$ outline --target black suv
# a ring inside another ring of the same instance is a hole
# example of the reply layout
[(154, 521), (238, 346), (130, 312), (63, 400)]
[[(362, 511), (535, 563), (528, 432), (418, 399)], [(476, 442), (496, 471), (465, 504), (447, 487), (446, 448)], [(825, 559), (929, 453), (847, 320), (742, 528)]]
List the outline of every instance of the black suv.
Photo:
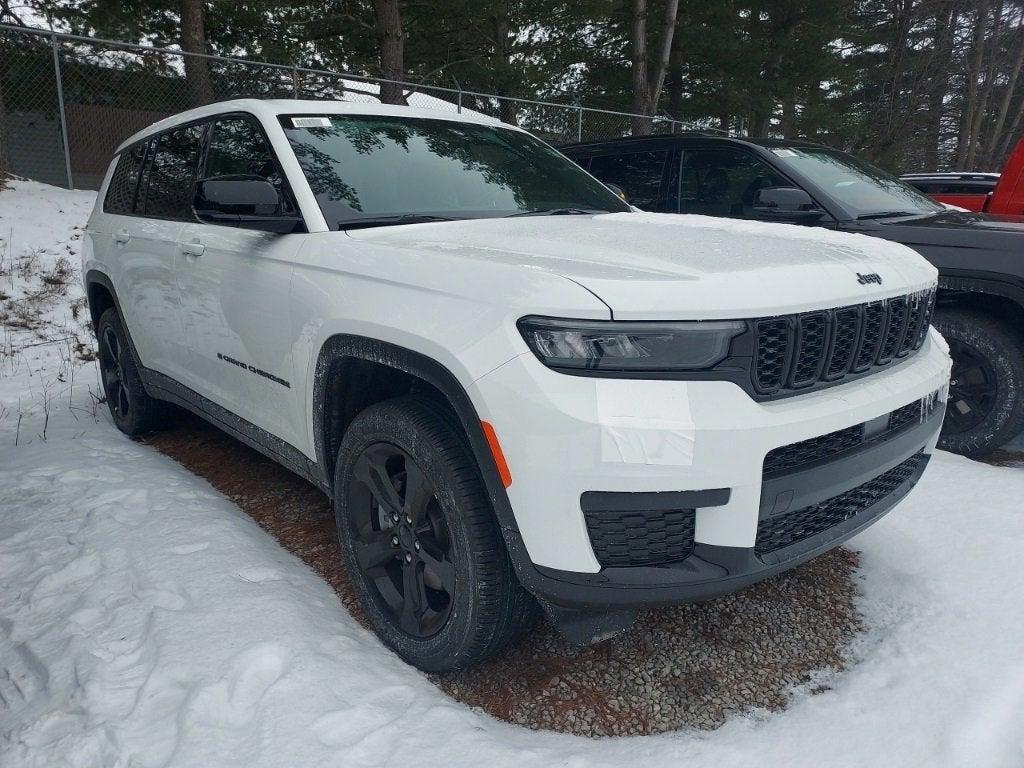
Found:
[(1024, 218), (1000, 217), (955, 210), (935, 202), (902, 181), (846, 153), (807, 141), (759, 140), (689, 133), (562, 146), (560, 150), (639, 208), (650, 211), (748, 219), (827, 227), (896, 241), (914, 248), (940, 269), (939, 300), (934, 323), (949, 342), (954, 363), (947, 411), (940, 446), (967, 455), (982, 455), (1011, 440), (1024, 426)]

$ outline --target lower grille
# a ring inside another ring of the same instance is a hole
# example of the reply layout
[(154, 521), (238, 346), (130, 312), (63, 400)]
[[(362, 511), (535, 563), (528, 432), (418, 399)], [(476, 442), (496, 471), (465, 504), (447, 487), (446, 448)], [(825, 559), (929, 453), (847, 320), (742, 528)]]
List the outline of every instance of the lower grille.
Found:
[(857, 487), (823, 502), (784, 514), (763, 519), (759, 522), (755, 551), (760, 556), (792, 545), (823, 532), (852, 518), (893, 493), (914, 475), (924, 458), (924, 453), (918, 453), (892, 469)]
[(694, 545), (695, 509), (666, 511), (586, 511), (584, 515), (594, 553), (602, 567), (624, 567), (662, 565), (683, 560), (692, 553)]
[(824, 435), (774, 449), (766, 455), (763, 468), (764, 476), (768, 477), (786, 473), (836, 457), (861, 445), (864, 438), (864, 424), (859, 424)]
[(868, 436), (867, 423), (859, 424), (823, 435), (773, 449), (764, 458), (763, 472), (765, 478), (775, 477), (839, 458), (843, 455), (869, 443), (875, 444), (893, 437), (905, 427), (918, 423), (930, 417), (936, 408), (941, 405), (937, 391), (889, 413), (887, 422), (883, 431)]

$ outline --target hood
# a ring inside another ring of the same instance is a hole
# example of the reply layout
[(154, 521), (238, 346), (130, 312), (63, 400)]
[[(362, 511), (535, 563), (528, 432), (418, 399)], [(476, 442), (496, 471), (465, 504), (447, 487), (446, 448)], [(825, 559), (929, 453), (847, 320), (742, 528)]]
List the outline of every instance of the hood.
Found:
[(851, 222), (848, 226), (862, 232), (869, 232), (875, 236), (906, 245), (921, 253), (942, 270), (966, 270), (1012, 276), (1018, 280), (1024, 265), (1024, 217), (1005, 215), (993, 215), (969, 212), (944, 211), (933, 215), (875, 221)]
[(996, 232), (1019, 235), (1024, 235), (1024, 216), (979, 213), (962, 209), (956, 210), (949, 209), (932, 215), (882, 220), (883, 226), (911, 230), (945, 232), (965, 231), (974, 233), (983, 232)]
[[(928, 288), (936, 282), (936, 269), (910, 249), (881, 239), (793, 225), (758, 223), (706, 217), (638, 212), (595, 215), (542, 216), (467, 220), (353, 230), (347, 234), (357, 240), (405, 249), (487, 260), (560, 275), (581, 285), (608, 305), (616, 319), (717, 319), (755, 317), (860, 303)], [(879, 282), (861, 275), (878, 275)]]

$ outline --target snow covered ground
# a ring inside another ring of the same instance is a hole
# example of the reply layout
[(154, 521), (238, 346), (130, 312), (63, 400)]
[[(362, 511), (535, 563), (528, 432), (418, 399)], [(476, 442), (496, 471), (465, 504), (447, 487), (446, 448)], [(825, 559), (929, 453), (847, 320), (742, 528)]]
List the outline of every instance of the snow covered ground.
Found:
[[(523, 730), (494, 721), (445, 697), (424, 676), (403, 664), (349, 617), (331, 588), (210, 487), (165, 457), (118, 434), (94, 399), (97, 388), (94, 363), (75, 363), (72, 347), (51, 328), (76, 329), (71, 306), (81, 293), (77, 287), (42, 299), (52, 343), (39, 344), (40, 331), (4, 328), (6, 355), (0, 363), (0, 765), (13, 767), (300, 766), (429, 765), (546, 766), (703, 765), (1005, 767), (1024, 766), (1024, 569), (1020, 568), (1024, 529), (1024, 473), (939, 454), (906, 504), (852, 542), (863, 551), (861, 607), (869, 630), (855, 648), (856, 662), (821, 694), (796, 693), (787, 712), (735, 717), (717, 731), (598, 741)], [(40, 263), (23, 277), (0, 275), (0, 290), (19, 299), (32, 292), (61, 256), (78, 250), (72, 227), (83, 224), (93, 196), (17, 181), (0, 195), (0, 253), (8, 265), (33, 252)]]

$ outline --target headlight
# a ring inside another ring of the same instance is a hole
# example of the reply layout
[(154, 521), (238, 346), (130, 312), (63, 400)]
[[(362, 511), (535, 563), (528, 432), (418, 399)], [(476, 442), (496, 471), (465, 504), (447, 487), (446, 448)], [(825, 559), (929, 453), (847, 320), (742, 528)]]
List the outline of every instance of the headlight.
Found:
[(634, 372), (684, 371), (710, 369), (728, 355), (731, 340), (746, 329), (745, 323), (735, 321), (652, 322), (567, 320), (539, 317), (526, 317), (519, 320), (518, 327), (530, 349), (548, 367), (559, 369)]

